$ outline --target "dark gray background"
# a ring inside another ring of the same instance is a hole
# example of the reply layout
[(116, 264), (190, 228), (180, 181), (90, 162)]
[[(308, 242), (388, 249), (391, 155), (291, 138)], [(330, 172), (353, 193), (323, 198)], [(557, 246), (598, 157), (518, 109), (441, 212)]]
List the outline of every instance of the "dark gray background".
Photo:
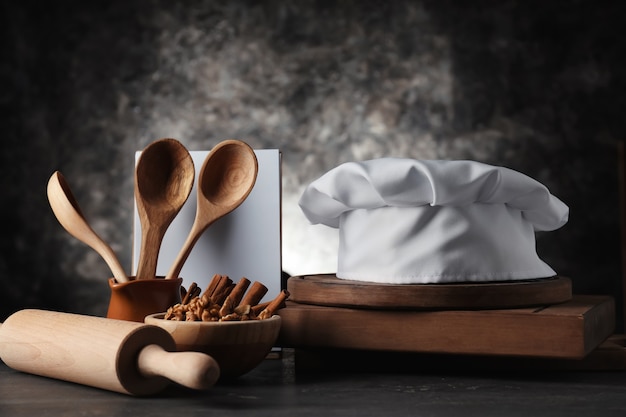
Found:
[(540, 255), (561, 274), (573, 278), (575, 292), (616, 294), (621, 292), (617, 144), (624, 139), (625, 39), (616, 35), (626, 11), (621, 2), (577, 1), (263, 1), (41, 1), (3, 1), (1, 5), (0, 116), (3, 133), (1, 159), (0, 320), (19, 308), (36, 307), (103, 315), (108, 301), (108, 269), (96, 253), (67, 234), (54, 219), (44, 191), (50, 174), (57, 169), (65, 174), (92, 226), (112, 245), (127, 269), (131, 264), (133, 153), (161, 136), (178, 138), (191, 150), (206, 150), (227, 137), (241, 138), (257, 148), (279, 148), (283, 154), (283, 233), (284, 267), (290, 274), (325, 272), (332, 267), (332, 247), (325, 244), (326, 231), (309, 231), (296, 204), (304, 186), (341, 162), (389, 156), (420, 158), (471, 159), (511, 167), (538, 179), (571, 207), (570, 222), (561, 230), (537, 236)]

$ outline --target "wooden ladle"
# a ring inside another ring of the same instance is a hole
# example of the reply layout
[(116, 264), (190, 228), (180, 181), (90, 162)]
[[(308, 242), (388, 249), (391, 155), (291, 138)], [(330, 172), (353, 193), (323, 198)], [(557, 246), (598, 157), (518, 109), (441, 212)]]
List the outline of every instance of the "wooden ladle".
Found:
[(64, 228), (73, 236), (89, 246), (101, 255), (111, 270), (116, 280), (120, 283), (130, 281), (115, 254), (109, 245), (101, 239), (99, 235), (89, 226), (67, 182), (62, 174), (58, 170), (52, 174), (48, 182), (47, 191), (48, 199), (51, 207), (57, 219)]
[(142, 234), (136, 279), (151, 279), (155, 278), (160, 247), (167, 229), (187, 200), (193, 187), (195, 172), (193, 161), (187, 150), (178, 140), (167, 138), (155, 141), (146, 147), (140, 155), (135, 172), (135, 196)]
[(174, 279), (178, 277), (181, 270), (193, 247), (203, 232), (214, 222), (237, 208), (247, 197), (255, 184), (258, 171), (258, 163), (255, 153), (249, 145), (239, 140), (226, 140), (215, 146), (207, 156), (200, 171), (197, 189), (197, 206), (195, 219), (190, 232), (181, 250), (168, 273), (165, 279)]

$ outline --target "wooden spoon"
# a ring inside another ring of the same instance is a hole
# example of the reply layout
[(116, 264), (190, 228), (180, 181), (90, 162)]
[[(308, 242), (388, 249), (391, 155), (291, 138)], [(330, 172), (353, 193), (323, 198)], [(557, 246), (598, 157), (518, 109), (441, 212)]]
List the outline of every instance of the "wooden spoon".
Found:
[(193, 186), (195, 173), (193, 161), (187, 149), (177, 140), (168, 138), (158, 140), (152, 143), (143, 150), (138, 161), (135, 173), (135, 195), (142, 233), (142, 237), (136, 279), (151, 279), (155, 278), (160, 247), (164, 236), (168, 227), (186, 202)]
[(190, 232), (179, 254), (167, 275), (165, 279), (174, 279), (178, 277), (183, 265), (201, 234), (214, 222), (237, 208), (247, 197), (255, 184), (258, 171), (258, 162), (255, 154), (251, 147), (244, 142), (236, 140), (226, 140), (215, 146), (207, 156), (200, 171), (197, 190), (197, 206), (195, 219)]
[(117, 257), (109, 245), (103, 241), (95, 231), (89, 226), (67, 182), (62, 174), (58, 170), (52, 174), (48, 182), (47, 191), (48, 199), (51, 207), (56, 217), (62, 226), (73, 236), (89, 246), (101, 255), (111, 270), (116, 280), (121, 283), (129, 280)]

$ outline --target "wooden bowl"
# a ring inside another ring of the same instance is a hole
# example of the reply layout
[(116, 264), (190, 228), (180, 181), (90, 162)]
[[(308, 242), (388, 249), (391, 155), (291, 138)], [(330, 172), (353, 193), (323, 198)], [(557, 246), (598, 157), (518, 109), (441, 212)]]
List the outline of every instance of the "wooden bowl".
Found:
[(150, 314), (144, 320), (146, 324), (155, 325), (167, 330), (173, 337), (178, 351), (195, 351), (205, 353), (213, 357), (218, 363), (220, 367), (220, 379), (229, 379), (238, 377), (252, 370), (266, 357), (276, 342), (281, 326), (281, 316), (275, 315), (268, 319), (260, 320), (213, 322), (163, 320), (164, 313)]

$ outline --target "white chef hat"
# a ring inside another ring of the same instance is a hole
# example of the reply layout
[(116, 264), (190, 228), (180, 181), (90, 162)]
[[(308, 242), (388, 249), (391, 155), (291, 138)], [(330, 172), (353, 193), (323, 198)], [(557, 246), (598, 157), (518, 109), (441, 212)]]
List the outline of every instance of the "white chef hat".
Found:
[(548, 231), (558, 229), (568, 221), (569, 209), (542, 184), (523, 174), (507, 168), (470, 161), (419, 160), (396, 158), (384, 158), (367, 161), (345, 163), (331, 170), (307, 186), (298, 204), (310, 222), (339, 228), (338, 278), (395, 284), (497, 281), (553, 277), (557, 273), (540, 259), (536, 252), (535, 231)]

